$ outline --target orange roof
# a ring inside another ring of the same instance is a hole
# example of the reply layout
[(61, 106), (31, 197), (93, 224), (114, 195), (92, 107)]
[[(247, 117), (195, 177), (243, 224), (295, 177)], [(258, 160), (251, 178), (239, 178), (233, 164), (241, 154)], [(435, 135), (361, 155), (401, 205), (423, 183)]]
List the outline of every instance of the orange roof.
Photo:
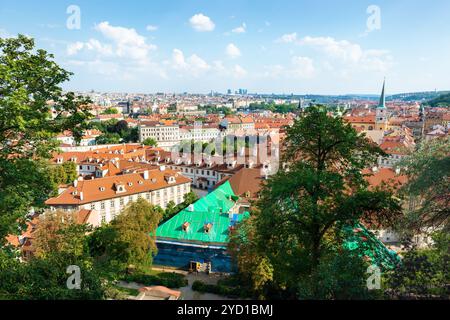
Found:
[(374, 124), (375, 122), (375, 115), (366, 115), (364, 116), (345, 116), (344, 119), (349, 122), (352, 123), (361, 123)]
[(379, 168), (377, 172), (372, 172), (372, 170), (368, 169), (363, 170), (363, 174), (367, 175), (365, 178), (369, 184), (371, 188), (379, 187), (383, 182), (389, 185), (389, 186), (396, 187), (403, 185), (407, 182), (407, 176), (403, 175), (398, 175), (393, 169), (389, 168)]
[(230, 178), (228, 180), (235, 194), (240, 196), (244, 195), (248, 192), (251, 198), (255, 198), (262, 187), (264, 179), (261, 174), (261, 168), (242, 168), (237, 172)]
[(93, 210), (81, 209), (77, 212), (76, 218), (76, 222), (79, 224), (83, 224), (87, 223), (87, 222), (92, 211)]
[[(185, 177), (173, 170), (166, 169), (165, 171), (155, 170), (149, 170), (149, 179), (145, 180), (143, 174), (137, 173), (126, 174), (119, 176), (124, 185), (125, 191), (120, 193), (116, 193), (116, 185), (118, 176), (107, 177), (90, 180), (78, 180), (76, 188), (72, 185), (56, 197), (48, 199), (45, 203), (48, 205), (79, 205), (113, 198), (161, 189), (171, 186), (192, 182), (189, 178)], [(170, 184), (166, 181), (164, 176), (169, 173), (175, 176), (176, 183)], [(81, 193), (83, 198), (81, 200)]]

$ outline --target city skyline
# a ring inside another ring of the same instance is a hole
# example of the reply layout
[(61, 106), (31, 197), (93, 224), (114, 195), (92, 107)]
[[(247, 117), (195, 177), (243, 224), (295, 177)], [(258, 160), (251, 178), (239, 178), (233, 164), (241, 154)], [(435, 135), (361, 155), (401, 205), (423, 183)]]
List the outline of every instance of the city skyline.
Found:
[[(339, 95), (346, 94), (378, 94), (383, 77), (387, 77), (387, 94), (421, 91), (448, 90), (450, 85), (447, 75), (450, 70), (450, 34), (443, 32), (450, 13), (450, 4), (444, 0), (429, 4), (412, 1), (362, 1), (354, 3), (337, 4), (327, 0), (316, 3), (279, 1), (275, 4), (267, 1), (237, 1), (209, 3), (205, 1), (181, 1), (141, 3), (137, 6), (101, 1), (90, 3), (86, 1), (46, 1), (42, 4), (24, 1), (19, 4), (5, 3), (0, 6), (0, 36), (7, 37), (21, 33), (36, 38), (37, 47), (43, 48), (55, 55), (55, 61), (75, 74), (63, 88), (77, 91), (134, 92), (180, 92), (207, 93), (211, 91), (225, 92), (229, 89), (247, 88), (248, 92)], [(68, 29), (67, 22), (75, 12), (71, 4), (80, 10), (80, 28)]]

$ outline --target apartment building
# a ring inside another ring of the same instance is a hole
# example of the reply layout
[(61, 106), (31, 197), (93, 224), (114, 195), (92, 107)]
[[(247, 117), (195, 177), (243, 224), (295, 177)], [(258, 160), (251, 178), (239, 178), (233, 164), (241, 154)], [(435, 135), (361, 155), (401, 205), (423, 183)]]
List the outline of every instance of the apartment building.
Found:
[(159, 169), (151, 170), (146, 170), (140, 173), (133, 173), (121, 175), (88, 180), (75, 180), (73, 184), (63, 191), (58, 196), (48, 199), (45, 203), (53, 210), (77, 211), (83, 209), (94, 210), (100, 214), (102, 222), (109, 222), (120, 213), (127, 204), (140, 198), (143, 198), (152, 204), (165, 208), (171, 200), (177, 205), (183, 202), (185, 194), (189, 193), (191, 189), (191, 180), (174, 170), (168, 169), (164, 166), (160, 166)]
[(154, 165), (164, 165), (171, 169), (179, 172), (190, 179), (193, 187), (201, 189), (213, 189), (222, 179), (232, 176), (243, 168), (254, 169), (259, 169), (261, 176), (268, 176), (274, 173), (275, 166), (269, 161), (260, 161), (256, 150), (244, 150), (239, 151), (239, 154), (234, 154), (223, 157), (221, 156), (206, 156), (199, 158), (192, 154), (185, 154), (173, 160), (171, 152), (160, 150), (150, 150), (146, 156), (149, 162)]
[(164, 148), (169, 148), (179, 143), (180, 141), (180, 129), (178, 124), (163, 123), (156, 121), (143, 121), (138, 125), (139, 131), (139, 141), (141, 142), (148, 138), (152, 138), (156, 140), (159, 147)]

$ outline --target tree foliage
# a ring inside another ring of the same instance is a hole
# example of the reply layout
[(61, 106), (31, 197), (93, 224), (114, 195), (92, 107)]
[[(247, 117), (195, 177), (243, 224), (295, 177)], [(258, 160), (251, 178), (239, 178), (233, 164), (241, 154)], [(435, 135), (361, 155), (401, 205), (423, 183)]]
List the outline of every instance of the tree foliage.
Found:
[(114, 264), (118, 264), (124, 267), (129, 265), (142, 266), (147, 266), (151, 265), (153, 257), (157, 253), (157, 249), (155, 241), (155, 232), (163, 213), (161, 209), (150, 204), (145, 199), (138, 199), (137, 201), (130, 204), (109, 224), (101, 227), (92, 234), (90, 241), (91, 253), (95, 256)]
[(73, 132), (75, 139), (80, 140), (82, 136), (85, 122), (91, 115), (89, 111), (89, 100), (70, 93), (63, 93), (60, 85), (69, 79), (71, 73), (58, 66), (53, 60), (54, 56), (41, 49), (35, 49), (34, 40), (20, 34), (17, 38), (4, 39), (0, 37), (0, 226), (0, 244), (8, 233), (17, 231), (18, 223), (25, 215), (31, 206), (41, 206), (43, 201), (54, 189), (48, 178), (48, 171), (45, 162), (38, 160), (49, 158), (57, 145), (55, 135), (69, 129)]
[(425, 227), (442, 227), (449, 232), (450, 206), (450, 139), (448, 137), (441, 139), (436, 139), (429, 141), (424, 141), (420, 144), (418, 149), (398, 165), (405, 167), (405, 171), (408, 177), (408, 183), (404, 186), (402, 190), (405, 195), (412, 198), (411, 200), (417, 205), (409, 211), (405, 220), (407, 229), (416, 230)]
[(157, 145), (157, 141), (153, 138), (146, 138), (142, 143), (147, 146), (151, 146), (156, 147)]
[[(6, 250), (0, 251), (0, 298), (9, 299), (35, 299), (40, 300), (71, 299), (102, 299), (104, 295), (104, 287), (94, 266), (93, 261), (89, 254), (88, 245), (86, 234), (90, 229), (85, 225), (77, 223), (75, 214), (61, 211), (55, 212), (47, 212), (39, 216), (39, 222), (36, 229), (33, 233), (32, 244), (34, 254), (28, 261), (22, 262), (10, 256), (6, 256)], [(68, 266), (76, 266), (80, 268), (80, 274), (81, 284), (80, 289), (71, 289), (67, 287), (67, 281), (70, 275), (67, 271)]]
[[(329, 287), (327, 295), (321, 291), (319, 279), (324, 276), (322, 271), (325, 261), (336, 261), (344, 240), (341, 230), (346, 225), (352, 225), (361, 220), (374, 224), (391, 225), (401, 213), (400, 206), (389, 190), (370, 190), (361, 172), (365, 168), (373, 165), (383, 152), (339, 117), (329, 117), (325, 108), (313, 106), (306, 109), (304, 117), (296, 120), (293, 126), (287, 129), (286, 146), (283, 160), (286, 164), (285, 170), (280, 170), (267, 181), (263, 188), (254, 214), (255, 218), (246, 222), (253, 224), (253, 237), (243, 237), (243, 242), (252, 241), (250, 253), (261, 259), (265, 257), (273, 269), (273, 286), (289, 297), (328, 297), (333, 287)], [(310, 278), (311, 287), (307, 295), (300, 290), (300, 284)], [(357, 288), (364, 292), (364, 285)]]

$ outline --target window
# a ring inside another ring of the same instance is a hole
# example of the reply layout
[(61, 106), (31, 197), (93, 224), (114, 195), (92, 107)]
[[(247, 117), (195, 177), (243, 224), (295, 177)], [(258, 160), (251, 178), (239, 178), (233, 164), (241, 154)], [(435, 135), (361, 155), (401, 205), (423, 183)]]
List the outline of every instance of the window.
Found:
[(119, 201), (120, 202), (120, 206), (123, 206), (124, 204), (124, 199), (122, 196)]
[(95, 210), (95, 203), (91, 203), (90, 205), (90, 209), (93, 210)]
[(115, 201), (114, 200), (110, 200), (110, 207), (113, 208), (115, 207)]
[(101, 209), (104, 210), (105, 208), (105, 203), (103, 200), (101, 203)]

